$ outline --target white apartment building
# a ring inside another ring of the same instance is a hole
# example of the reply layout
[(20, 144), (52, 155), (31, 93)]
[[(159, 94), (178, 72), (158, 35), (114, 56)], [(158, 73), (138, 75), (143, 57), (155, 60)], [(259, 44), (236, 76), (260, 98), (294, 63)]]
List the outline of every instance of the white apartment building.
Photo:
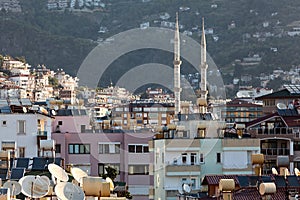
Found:
[(258, 153), (260, 149), (259, 139), (245, 138), (224, 138), (224, 123), (218, 121), (204, 120), (187, 120), (183, 115), (182, 120), (176, 125), (170, 125), (162, 128), (152, 141), (149, 142), (149, 150), (153, 152), (154, 158), (153, 165), (149, 167), (152, 172), (154, 179), (154, 187), (149, 190), (149, 199), (162, 200), (175, 200), (184, 183), (189, 184), (193, 194), (207, 189), (202, 187), (201, 182), (205, 175), (212, 174), (252, 174), (251, 154)]
[[(16, 142), (16, 153), (18, 157), (34, 157), (38, 156), (38, 152), (39, 140), (44, 139), (51, 139), (51, 124), (52, 118), (43, 114), (38, 113), (31, 110), (30, 102), (27, 100), (17, 100), (17, 99), (8, 103), (6, 100), (0, 100), (0, 142)], [(18, 101), (19, 101), (19, 104), (22, 104), (27, 106), (17, 106)], [(8, 105), (14, 105), (13, 107)]]

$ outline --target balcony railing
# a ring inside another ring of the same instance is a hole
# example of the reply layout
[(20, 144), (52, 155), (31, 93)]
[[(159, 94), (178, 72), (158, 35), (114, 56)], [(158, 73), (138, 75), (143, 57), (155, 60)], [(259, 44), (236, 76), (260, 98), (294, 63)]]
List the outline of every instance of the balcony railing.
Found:
[(261, 151), (262, 154), (270, 156), (285, 155), (290, 155), (290, 150), (286, 148), (262, 148)]
[(37, 136), (47, 136), (47, 131), (42, 131), (38, 130), (37, 132)]
[(299, 132), (299, 128), (297, 129), (289, 127), (290, 128), (283, 127), (279, 127), (281, 128), (269, 128), (271, 129), (265, 128), (251, 128), (250, 131), (254, 131), (257, 135), (269, 135), (280, 134), (278, 135), (294, 134), (298, 132)]

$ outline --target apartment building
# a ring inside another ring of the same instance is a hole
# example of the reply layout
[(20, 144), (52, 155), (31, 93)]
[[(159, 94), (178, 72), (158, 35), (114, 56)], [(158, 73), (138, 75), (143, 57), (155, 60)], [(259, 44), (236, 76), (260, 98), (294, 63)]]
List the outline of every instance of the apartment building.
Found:
[(212, 174), (252, 174), (251, 154), (260, 152), (259, 139), (251, 138), (245, 136), (237, 137), (240, 131), (238, 127), (235, 138), (229, 137), (225, 134), (226, 126), (224, 122), (212, 120), (212, 116), (209, 112), (204, 114), (196, 114), (185, 117), (175, 125), (174, 124), (163, 127), (155, 136), (153, 141), (149, 141), (150, 151), (153, 151), (154, 161), (151, 167), (154, 178), (154, 187), (150, 189), (150, 199), (177, 199), (178, 191), (184, 183), (189, 184), (193, 193), (197, 193), (203, 190), (201, 182), (205, 175)]
[(63, 110), (58, 110), (55, 119), (52, 124), (53, 134), (52, 132), (52, 137), (56, 142), (57, 155), (65, 159), (65, 164), (79, 167), (87, 171), (90, 175), (97, 176), (105, 173), (105, 167), (108, 166), (114, 167), (119, 173), (116, 179), (116, 181), (126, 182), (130, 193), (137, 199), (148, 199), (149, 195), (149, 189), (153, 184), (153, 176), (149, 174), (149, 166), (153, 159), (153, 156), (149, 149), (148, 141), (152, 139), (154, 133), (148, 130), (141, 130), (136, 132), (111, 129), (109, 127), (102, 129), (91, 129), (90, 123), (90, 119), (84, 109), (65, 109)]
[(14, 142), (16, 145), (16, 156), (21, 157), (36, 157), (39, 153), (39, 141), (43, 139), (51, 139), (51, 124), (52, 118), (49, 116), (32, 109), (31, 102), (27, 99), (11, 99), (10, 101), (4, 100), (0, 100), (0, 130), (1, 134), (0, 139), (1, 142)]

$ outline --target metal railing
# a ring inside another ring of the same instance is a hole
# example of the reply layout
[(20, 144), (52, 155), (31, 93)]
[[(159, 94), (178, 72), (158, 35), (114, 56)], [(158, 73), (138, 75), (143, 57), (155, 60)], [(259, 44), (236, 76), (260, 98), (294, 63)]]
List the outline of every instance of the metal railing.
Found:
[(279, 134), (295, 134), (300, 131), (299, 130), (299, 129), (296, 130), (295, 128), (279, 127), (277, 128), (252, 128), (248, 130), (252, 131), (256, 131), (254, 132), (259, 135), (265, 134), (263, 135)]
[(286, 148), (262, 148), (261, 151), (262, 154), (271, 156), (275, 155), (273, 156), (282, 155), (290, 155), (290, 150)]
[(47, 136), (47, 131), (42, 131), (38, 130), (37, 133), (38, 136)]

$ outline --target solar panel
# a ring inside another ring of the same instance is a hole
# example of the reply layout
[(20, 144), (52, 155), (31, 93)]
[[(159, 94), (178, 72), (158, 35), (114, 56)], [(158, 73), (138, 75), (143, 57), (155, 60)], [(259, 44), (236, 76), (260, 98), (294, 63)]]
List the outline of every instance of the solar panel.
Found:
[(21, 104), (25, 106), (31, 106), (32, 105), (31, 101), (27, 98), (22, 98), (21, 100)]
[(287, 176), (288, 184), (288, 186), (295, 187), (299, 187), (300, 185), (298, 179), (298, 177), (296, 176)]
[(300, 94), (300, 85), (284, 85), (285, 88), (292, 94)]
[(72, 115), (75, 116), (79, 116), (79, 110), (77, 109), (72, 109), (74, 110), (70, 110), (72, 111)]
[(275, 183), (277, 187), (286, 187), (286, 181), (283, 176), (276, 176), (274, 177), (275, 179)]
[(248, 187), (249, 185), (249, 180), (247, 176), (237, 176), (237, 177), (240, 187)]
[(258, 176), (249, 176), (249, 185), (252, 186), (256, 187), (258, 182)]
[(299, 115), (297, 110), (293, 109), (278, 109), (278, 114), (281, 116), (295, 116)]
[(17, 99), (10, 99), (10, 105), (19, 105), (17, 106), (21, 105), (19, 100)]
[(3, 99), (0, 99), (0, 105), (7, 105), (8, 107), (8, 103), (7, 100)]
[(270, 176), (261, 176), (261, 178), (262, 182), (266, 183), (267, 182), (273, 182)]
[(87, 114), (86, 110), (82, 109), (78, 110), (80, 111), (80, 115), (87, 115)]

